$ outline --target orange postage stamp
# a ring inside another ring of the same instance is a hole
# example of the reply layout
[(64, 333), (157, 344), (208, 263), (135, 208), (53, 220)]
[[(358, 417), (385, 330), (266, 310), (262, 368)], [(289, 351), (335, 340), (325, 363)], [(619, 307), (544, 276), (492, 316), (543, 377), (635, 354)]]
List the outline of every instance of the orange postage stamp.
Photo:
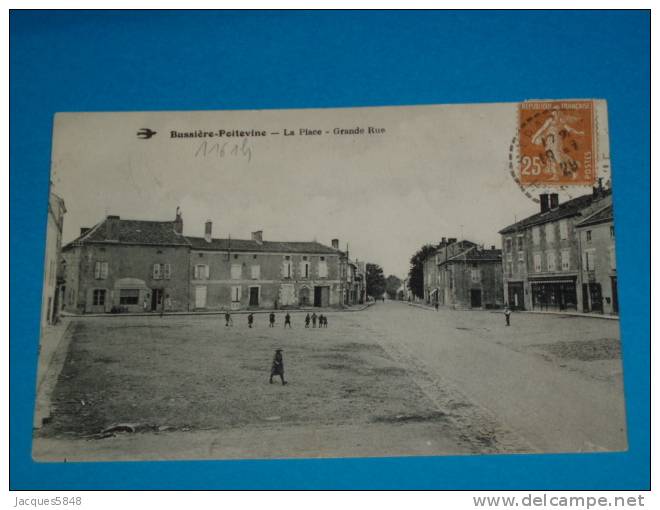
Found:
[(521, 185), (593, 185), (596, 177), (594, 118), (594, 103), (589, 100), (567, 100), (563, 101), (527, 101), (519, 104), (519, 139), (520, 155), (519, 177)]

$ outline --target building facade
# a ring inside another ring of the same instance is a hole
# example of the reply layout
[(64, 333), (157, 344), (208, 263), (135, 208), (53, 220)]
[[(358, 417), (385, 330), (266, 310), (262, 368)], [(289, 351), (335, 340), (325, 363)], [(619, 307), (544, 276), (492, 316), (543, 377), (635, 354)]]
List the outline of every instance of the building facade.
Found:
[(581, 221), (576, 225), (578, 244), (582, 260), (580, 277), (582, 298), (582, 311), (586, 312), (619, 315), (619, 306), (617, 286), (615, 236), (612, 205), (609, 203)]
[(503, 258), (503, 281), (505, 302), (513, 309), (549, 311), (583, 311), (581, 287), (581, 255), (576, 227), (578, 223), (598, 209), (611, 203), (610, 191), (595, 187), (593, 193), (577, 197), (560, 204), (557, 194), (540, 194), (540, 212), (524, 219), (501, 230)]
[(315, 307), (339, 307), (360, 299), (363, 285), (358, 265), (350, 262), (345, 253), (339, 250), (338, 240), (332, 240), (332, 247), (316, 242), (292, 242), (264, 241), (262, 231), (254, 232), (249, 240), (212, 238), (212, 222), (205, 223), (205, 237), (183, 236), (183, 217), (177, 209), (176, 220), (163, 222), (121, 219), (117, 216), (110, 216), (91, 229), (83, 228), (79, 237), (63, 248), (65, 275), (64, 308), (72, 313), (102, 313), (223, 310), (276, 309)]
[[(453, 238), (443, 239), (436, 251), (424, 262), (425, 282), (428, 286), (426, 297), (428, 304), (447, 306), (462, 309), (482, 309), (501, 308), (504, 303), (502, 291), (502, 251), (492, 246), (488, 250), (468, 240), (457, 241)], [(428, 278), (426, 272), (428, 266)]]
[(64, 201), (57, 195), (51, 192), (49, 196), (46, 235), (46, 249), (44, 265), (44, 279), (42, 299), (42, 308), (41, 323), (42, 327), (57, 322), (58, 316), (62, 301), (62, 283), (61, 258), (63, 222), (66, 209)]

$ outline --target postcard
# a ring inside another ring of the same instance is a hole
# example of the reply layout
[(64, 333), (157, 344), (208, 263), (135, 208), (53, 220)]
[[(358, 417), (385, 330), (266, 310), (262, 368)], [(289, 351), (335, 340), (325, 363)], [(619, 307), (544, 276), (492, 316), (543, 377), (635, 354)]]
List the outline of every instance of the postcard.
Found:
[(373, 457), (625, 451), (627, 440), (620, 341), (615, 232), (606, 101), (597, 99), (549, 98), (509, 103), (281, 110), (58, 113), (54, 119), (51, 180), (48, 215), (33, 444), (33, 459), (50, 462), (134, 460)]

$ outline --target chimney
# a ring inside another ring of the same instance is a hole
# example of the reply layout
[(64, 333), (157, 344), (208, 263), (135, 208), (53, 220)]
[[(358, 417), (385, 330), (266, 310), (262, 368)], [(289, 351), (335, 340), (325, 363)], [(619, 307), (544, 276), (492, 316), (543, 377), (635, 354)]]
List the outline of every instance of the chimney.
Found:
[(108, 215), (106, 219), (106, 240), (113, 241), (118, 241), (118, 225), (121, 217), (114, 215)]
[(443, 245), (446, 244), (447, 240), (447, 238), (446, 237), (442, 237), (441, 241), (441, 245), (442, 243)]
[(339, 250), (339, 239), (332, 239), (331, 244), (333, 249), (338, 250)]
[(539, 194), (540, 204), (540, 212), (543, 213), (547, 212), (549, 209), (549, 198), (547, 193), (541, 193), (543, 194)]
[(208, 219), (205, 223), (205, 231), (204, 238), (207, 243), (211, 243), (212, 239), (212, 221)]
[(602, 196), (604, 191), (602, 183), (602, 178), (598, 178), (598, 185), (597, 187), (593, 187), (593, 196), (594, 198), (598, 198)]
[(493, 250), (497, 249), (496, 248), (495, 245), (491, 245), (490, 249)]
[(183, 230), (183, 222), (180, 207), (177, 206), (176, 213), (176, 215), (174, 223), (174, 231), (179, 234), (182, 234)]
[(82, 236), (87, 233), (90, 229), (89, 227), (81, 227), (80, 230), (80, 236)]
[(257, 242), (260, 246), (263, 242), (263, 231), (261, 230), (253, 232), (252, 233), (252, 240)]
[(456, 242), (457, 240), (457, 238), (448, 238), (447, 242), (449, 243), (447, 244), (452, 244)]
[(550, 209), (554, 209), (558, 207), (559, 205), (559, 197), (557, 193), (553, 193), (549, 195), (549, 207)]

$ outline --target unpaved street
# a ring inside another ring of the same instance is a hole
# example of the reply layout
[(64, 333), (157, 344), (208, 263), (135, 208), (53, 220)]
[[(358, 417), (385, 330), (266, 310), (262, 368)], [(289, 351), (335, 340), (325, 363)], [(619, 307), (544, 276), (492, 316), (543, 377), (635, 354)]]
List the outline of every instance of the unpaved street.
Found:
[[(221, 316), (107, 317), (77, 319), (69, 330), (71, 337), (63, 368), (52, 395), (53, 415), (51, 422), (35, 432), (34, 457), (40, 460), (93, 460), (175, 458), (247, 458), (469, 454), (480, 453), (620, 450), (626, 447), (621, 368), (617, 321), (549, 315), (513, 314), (511, 328), (505, 328), (502, 314), (487, 312), (434, 311), (400, 303), (386, 301), (361, 312), (330, 312), (328, 329), (304, 329), (301, 313), (293, 313), (294, 329), (284, 331), (280, 312), (276, 328), (267, 328), (264, 314), (257, 314), (256, 329), (247, 329), (244, 315), (234, 315), (234, 328), (225, 328)], [(287, 386), (267, 384), (273, 349), (284, 348)]]

